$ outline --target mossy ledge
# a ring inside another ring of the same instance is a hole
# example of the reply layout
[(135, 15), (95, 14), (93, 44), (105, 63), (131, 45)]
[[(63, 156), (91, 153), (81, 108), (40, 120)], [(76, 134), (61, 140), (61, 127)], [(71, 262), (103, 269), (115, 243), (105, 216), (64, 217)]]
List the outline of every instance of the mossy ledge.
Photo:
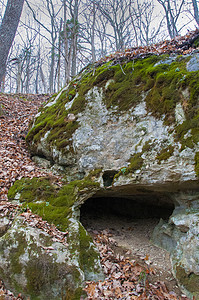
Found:
[(116, 180), (119, 176), (124, 175), (128, 175), (130, 172), (131, 174), (133, 173), (137, 170), (142, 168), (143, 162), (144, 161), (142, 157), (142, 153), (137, 153), (135, 154), (130, 158), (128, 167), (122, 167), (118, 173), (114, 176), (114, 180)]
[(56, 225), (61, 231), (66, 231), (68, 227), (69, 223), (68, 219), (72, 216), (72, 209), (75, 203), (78, 199), (78, 195), (93, 190), (98, 189), (99, 184), (90, 180), (78, 180), (64, 185), (60, 188), (56, 185), (52, 183), (50, 179), (46, 178), (36, 178), (36, 177), (32, 179), (24, 178), (15, 182), (13, 186), (9, 189), (8, 196), (9, 201), (16, 199), (22, 203), (22, 210), (29, 208), (32, 212), (41, 216), (45, 220)]
[(174, 151), (174, 147), (170, 145), (170, 146), (167, 147), (162, 149), (158, 155), (156, 156), (156, 160), (157, 159), (159, 164), (160, 164), (162, 160), (167, 160), (171, 155), (172, 157), (172, 155)]

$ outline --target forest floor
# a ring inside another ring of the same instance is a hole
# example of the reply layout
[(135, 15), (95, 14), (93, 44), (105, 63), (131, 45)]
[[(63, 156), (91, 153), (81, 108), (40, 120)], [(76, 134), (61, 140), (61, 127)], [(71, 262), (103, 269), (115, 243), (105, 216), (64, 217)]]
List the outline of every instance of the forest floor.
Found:
[[(144, 275), (145, 283), (141, 280), (139, 271), (138, 273), (138, 283), (147, 290), (146, 283), (147, 279), (148, 284), (161, 287), (167, 291), (168, 295), (165, 294), (165, 298), (160, 298), (163, 296), (159, 292), (155, 295), (159, 297), (153, 299), (185, 299), (182, 294), (172, 273), (169, 255), (167, 251), (156, 246), (150, 242), (150, 238), (155, 227), (160, 220), (155, 218), (149, 219), (130, 219), (129, 217), (121, 216), (117, 216), (112, 214), (95, 216), (94, 218), (90, 213), (84, 216), (83, 216), (81, 220), (84, 226), (97, 242), (101, 235), (105, 235), (107, 238), (107, 243), (116, 257), (126, 258), (142, 267), (142, 275)], [(134, 295), (138, 296), (135, 292), (134, 290)], [(139, 299), (145, 299), (143, 296)], [(123, 298), (124, 300), (129, 298)], [(121, 285), (120, 288), (122, 290)]]
[[(177, 286), (176, 282), (171, 273), (171, 268), (168, 254), (163, 250), (151, 245), (149, 239), (152, 231), (158, 220), (154, 219), (132, 220), (122, 219), (115, 216), (103, 217), (98, 219), (87, 216), (83, 221), (85, 226), (92, 236), (100, 252), (101, 261), (104, 271), (106, 277), (104, 282), (87, 282), (85, 289), (87, 293), (87, 299), (124, 299), (128, 300), (133, 299), (188, 299), (181, 292)], [(8, 202), (7, 195), (8, 189), (15, 181), (24, 177), (30, 177), (51, 176), (60, 182), (60, 178), (57, 177), (38, 166), (32, 161), (25, 142), (25, 137), (28, 131), (28, 127), (30, 122), (40, 107), (49, 97), (44, 95), (14, 95), (0, 94), (0, 201), (0, 214), (3, 206), (9, 209), (15, 209)], [(10, 300), (19, 299), (23, 299), (21, 295), (15, 295), (4, 286), (3, 281), (0, 281), (0, 299)], [(4, 111), (1, 115), (1, 109)]]

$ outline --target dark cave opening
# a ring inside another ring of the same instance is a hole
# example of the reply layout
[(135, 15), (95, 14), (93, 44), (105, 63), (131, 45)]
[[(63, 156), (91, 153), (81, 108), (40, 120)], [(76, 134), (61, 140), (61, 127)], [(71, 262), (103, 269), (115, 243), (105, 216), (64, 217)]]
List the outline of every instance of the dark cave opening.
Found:
[(104, 187), (108, 187), (112, 185), (114, 178), (114, 176), (119, 172), (115, 170), (108, 170), (104, 172), (102, 176), (104, 185)]
[[(99, 245), (102, 261), (106, 261), (106, 253), (112, 257), (112, 253), (118, 257), (122, 257), (140, 265), (150, 266), (156, 275), (154, 282), (165, 280), (165, 278), (171, 278), (171, 268), (169, 256), (167, 251), (158, 247), (154, 241), (155, 228), (158, 224), (160, 219), (167, 221), (172, 214), (175, 207), (174, 202), (175, 201), (172, 192), (162, 191), (154, 191), (144, 188), (137, 187), (133, 189), (126, 186), (123, 188), (120, 187), (102, 191), (93, 197), (86, 200), (80, 208), (80, 221), (91, 236)], [(100, 244), (100, 236), (103, 242)]]
[(171, 215), (174, 209), (174, 204), (167, 195), (151, 193), (147, 194), (135, 195), (121, 197), (121, 196), (107, 197), (94, 197), (87, 199), (80, 209), (80, 219), (84, 226), (84, 220), (89, 220), (89, 218), (104, 218), (137, 219), (149, 219), (154, 218), (158, 219), (163, 218), (161, 219), (167, 220)]

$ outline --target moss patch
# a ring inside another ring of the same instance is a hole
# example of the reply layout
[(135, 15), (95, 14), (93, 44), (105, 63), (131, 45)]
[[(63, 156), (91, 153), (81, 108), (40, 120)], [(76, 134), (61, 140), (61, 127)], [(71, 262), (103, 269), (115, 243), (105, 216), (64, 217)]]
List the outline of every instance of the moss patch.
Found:
[(148, 90), (148, 88), (153, 86), (153, 83), (150, 79), (150, 83), (147, 82), (147, 78), (145, 70), (147, 66), (156, 64), (155, 63), (160, 59), (156, 56), (152, 56), (147, 59), (127, 62), (125, 62), (121, 65), (119, 64), (112, 67), (111, 71), (114, 70), (114, 75), (112, 76), (113, 82), (112, 81), (105, 92), (104, 100), (107, 108), (117, 107), (118, 111), (125, 111), (136, 106), (142, 99), (142, 92)]
[(142, 149), (142, 153), (149, 152), (151, 151), (154, 146), (154, 143), (150, 140), (146, 142), (145, 143)]
[(144, 161), (142, 157), (141, 158), (142, 153), (137, 153), (135, 154), (131, 157), (129, 161), (130, 163), (128, 167), (122, 167), (118, 173), (114, 176), (114, 180), (118, 178), (119, 176), (124, 175), (128, 175), (129, 173), (133, 173), (137, 170), (142, 168), (143, 162)]
[(180, 139), (181, 145), (182, 145), (181, 150), (185, 149), (187, 147), (192, 148), (199, 143), (199, 113), (197, 113), (197, 115), (192, 118), (185, 121), (181, 124), (176, 127), (176, 136), (179, 141)]
[(48, 178), (42, 177), (38, 178), (36, 177), (32, 179), (26, 178), (24, 178), (15, 182), (13, 186), (9, 189), (8, 194), (8, 199), (10, 200), (14, 200), (17, 193), (21, 193), (20, 200), (22, 202), (26, 202), (26, 203), (39, 201), (42, 199), (43, 201), (47, 201), (48, 199), (56, 197), (58, 188), (57, 186), (52, 184), (52, 183)]
[(177, 266), (176, 269), (176, 277), (179, 281), (180, 284), (195, 296), (199, 296), (199, 276), (193, 273), (187, 274), (183, 268), (179, 266)]
[(126, 172), (128, 173), (126, 174), (131, 173), (132, 173), (139, 169), (141, 169), (141, 168), (143, 164), (143, 158), (141, 157), (142, 153), (136, 153), (138, 154), (134, 154), (130, 159), (130, 165), (128, 167)]
[(157, 155), (156, 158), (157, 159), (159, 164), (160, 164), (162, 160), (167, 160), (171, 155), (172, 157), (172, 155), (174, 151), (174, 147), (170, 145), (170, 146), (167, 147), (162, 149)]
[(38, 257), (32, 258), (29, 262), (26, 268), (27, 288), (33, 299), (39, 295), (42, 289), (46, 286), (46, 289), (56, 281), (59, 276), (58, 275), (58, 270), (57, 265), (52, 263), (50, 260), (49, 256), (45, 255), (41, 255)]
[(95, 261), (99, 260), (99, 255), (96, 251), (93, 246), (93, 242), (91, 236), (89, 235), (81, 224), (79, 224), (79, 229), (80, 247), (80, 267), (85, 271), (83, 272), (88, 272), (88, 273), (93, 271), (93, 266), (95, 265)]
[[(75, 115), (79, 112), (84, 109), (85, 105), (85, 98), (83, 92), (83, 87), (78, 90), (77, 91), (75, 83), (72, 81), (67, 91), (63, 91), (58, 99), (56, 103), (51, 106), (46, 106), (40, 110), (40, 115), (36, 118), (35, 123), (33, 127), (29, 132), (26, 138), (26, 140), (29, 147), (33, 140), (33, 144), (30, 148), (31, 151), (36, 151), (38, 142), (43, 138), (46, 132), (50, 132), (49, 133), (46, 140), (48, 147), (49, 152), (54, 147), (64, 153), (70, 151), (72, 146), (71, 139), (72, 135), (78, 127), (78, 123), (76, 120), (72, 121), (68, 121), (68, 114), (73, 114)], [(71, 102), (68, 109), (66, 109), (65, 105)], [(52, 97), (51, 101), (54, 101), (55, 96)], [(77, 97), (74, 99), (75, 95)]]
[[(83, 293), (81, 287), (77, 288), (82, 284), (80, 275), (79, 268), (66, 262), (64, 263), (57, 263), (57, 254), (53, 253), (50, 255), (42, 249), (41, 245), (47, 246), (52, 246), (53, 241), (48, 236), (40, 234), (38, 243), (31, 234), (29, 235), (28, 230), (21, 220), (18, 219), (17, 223), (15, 224), (14, 231), (8, 231), (1, 240), (1, 257), (7, 261), (7, 267), (5, 271), (0, 268), (0, 273), (6, 284), (7, 284), (13, 289), (16, 294), (22, 291), (22, 295), (35, 300), (38, 299), (80, 299), (80, 297)], [(25, 280), (23, 282), (20, 280), (22, 273)], [(73, 298), (68, 297), (73, 295)]]
[(90, 180), (96, 180), (94, 179), (99, 178), (102, 171), (102, 168), (98, 169), (96, 169), (89, 172), (89, 173), (85, 179)]
[[(66, 297), (65, 295), (64, 300), (78, 300), (85, 299), (87, 295), (86, 292), (85, 293), (81, 287), (80, 287), (75, 290), (71, 288), (69, 288), (66, 292)], [(81, 298), (82, 297), (84, 298)]]
[[(17, 247), (12, 249), (12, 255), (10, 259), (11, 263), (11, 266), (13, 274), (17, 274), (21, 273), (22, 269), (22, 266), (19, 260), (19, 257), (25, 253), (25, 249), (27, 246), (27, 242), (25, 240), (25, 234), (21, 233), (19, 233), (17, 237), (18, 246)], [(9, 241), (8, 242), (9, 244)]]
[(199, 176), (199, 153), (198, 151), (195, 155), (195, 171), (198, 178)]
[(73, 203), (78, 199), (78, 193), (82, 193), (85, 189), (90, 190), (99, 186), (99, 184), (88, 180), (77, 180), (65, 185), (60, 189), (52, 184), (49, 179), (43, 178), (36, 178), (30, 179), (26, 178), (15, 182), (15, 183), (10, 189), (8, 195), (9, 200), (13, 200), (16, 194), (16, 193), (20, 193), (20, 197), (19, 201), (23, 204), (23, 208), (30, 208), (32, 212), (41, 216), (45, 220), (56, 225), (61, 231), (66, 231), (68, 224), (68, 219), (71, 215)]

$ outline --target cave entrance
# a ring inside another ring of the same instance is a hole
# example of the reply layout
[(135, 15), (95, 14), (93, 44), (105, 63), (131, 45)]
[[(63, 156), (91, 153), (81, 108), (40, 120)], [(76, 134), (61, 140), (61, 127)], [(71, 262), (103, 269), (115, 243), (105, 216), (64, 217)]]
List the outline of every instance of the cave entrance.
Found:
[(165, 260), (165, 253), (161, 252), (160, 249), (153, 248), (150, 242), (150, 239), (153, 233), (155, 226), (159, 223), (160, 219), (167, 221), (171, 215), (174, 209), (174, 204), (171, 198), (168, 194), (149, 191), (141, 193), (131, 194), (130, 193), (122, 195), (118, 192), (114, 192), (112, 196), (110, 192), (104, 195), (97, 195), (85, 201), (85, 202), (80, 209), (80, 220), (83, 225), (91, 235), (95, 232), (100, 232), (105, 230), (110, 233), (120, 246), (124, 247), (131, 250), (133, 254), (146, 255), (153, 257), (155, 252), (157, 262), (158, 258), (163, 263)]
[[(138, 191), (138, 187), (134, 193), (126, 187), (122, 190), (116, 189), (102, 191), (102, 193), (88, 199), (80, 208), (80, 220), (86, 229), (97, 242), (102, 260), (104, 263), (111, 252), (113, 250), (117, 257), (123, 257), (128, 259), (141, 265), (149, 266), (155, 273), (149, 278), (150, 282), (165, 281), (168, 277), (167, 284), (168, 288), (177, 292), (175, 279), (173, 278), (169, 255), (167, 251), (152, 244), (150, 240), (152, 236), (155, 227), (161, 219), (167, 221), (171, 215), (175, 207), (171, 195), (167, 193), (144, 190), (143, 188)], [(108, 242), (108, 248), (100, 243), (100, 237), (105, 237), (104, 241)]]
[[(113, 244), (113, 250), (117, 255), (129, 258), (130, 260), (135, 261), (142, 265), (148, 259), (147, 261), (151, 268), (155, 270), (155, 277), (153, 274), (154, 281), (163, 281), (167, 278), (173, 278), (169, 256), (166, 250), (158, 248), (150, 242), (155, 226), (157, 225), (160, 219), (167, 221), (174, 209), (174, 204), (171, 199), (167, 194), (148, 191), (138, 192), (134, 194), (130, 193), (130, 189), (121, 191), (103, 191), (107, 194), (99, 194), (85, 201), (85, 202), (80, 209), (80, 221), (94, 239), (95, 239), (99, 233), (99, 237), (105, 235), (106, 239), (111, 239), (111, 248)], [(106, 261), (106, 257), (103, 252), (104, 247), (100, 246), (102, 250), (101, 255), (103, 261)]]
[(127, 220), (140, 219), (149, 219), (154, 218), (158, 219), (163, 218), (161, 219), (167, 220), (171, 215), (174, 209), (174, 204), (168, 196), (169, 195), (151, 193), (149, 194), (133, 195), (121, 197), (122, 196), (116, 196), (112, 197), (108, 196), (98, 197), (97, 196), (90, 198), (81, 206), (80, 211), (81, 220), (83, 223), (86, 218), (88, 222), (90, 218), (100, 219), (107, 218), (111, 218)]

